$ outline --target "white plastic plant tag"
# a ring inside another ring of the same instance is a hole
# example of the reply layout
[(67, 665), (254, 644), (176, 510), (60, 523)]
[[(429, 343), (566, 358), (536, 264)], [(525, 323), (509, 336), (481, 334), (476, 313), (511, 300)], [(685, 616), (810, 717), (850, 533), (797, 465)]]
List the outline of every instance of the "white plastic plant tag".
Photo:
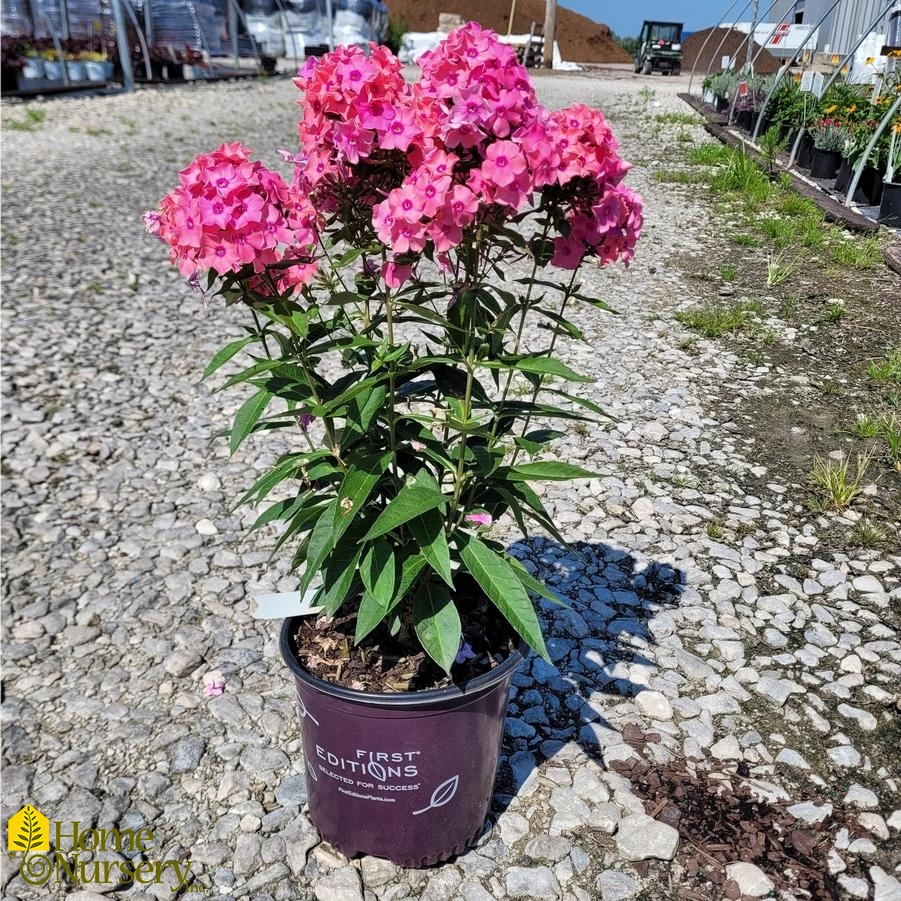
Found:
[(281, 619), (293, 616), (303, 616), (319, 613), (323, 608), (319, 606), (311, 606), (317, 589), (312, 586), (303, 597), (297, 592), (268, 593), (256, 596), (257, 607), (254, 616), (258, 619)]

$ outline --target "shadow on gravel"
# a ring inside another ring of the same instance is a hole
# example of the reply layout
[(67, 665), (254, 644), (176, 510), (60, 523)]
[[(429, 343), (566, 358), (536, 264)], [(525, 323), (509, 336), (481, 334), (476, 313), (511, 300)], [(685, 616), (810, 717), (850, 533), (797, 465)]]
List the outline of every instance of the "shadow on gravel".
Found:
[(546, 641), (554, 666), (532, 655), (512, 680), (517, 689), (511, 700), (491, 814), (494, 819), (500, 816), (542, 763), (557, 756), (564, 758), (573, 744), (604, 768), (618, 758), (616, 747), (622, 745), (623, 757), (628, 753), (621, 730), (609, 723), (604, 713), (610, 697), (632, 698), (654, 681), (650, 671), (656, 665), (645, 652), (675, 632), (674, 624), (667, 622), (666, 611), (677, 607), (686, 585), (686, 573), (675, 567), (608, 544), (578, 542), (566, 547), (541, 537), (513, 544), (508, 551), (517, 558), (535, 563), (549, 588), (570, 606), (560, 607), (541, 601)]

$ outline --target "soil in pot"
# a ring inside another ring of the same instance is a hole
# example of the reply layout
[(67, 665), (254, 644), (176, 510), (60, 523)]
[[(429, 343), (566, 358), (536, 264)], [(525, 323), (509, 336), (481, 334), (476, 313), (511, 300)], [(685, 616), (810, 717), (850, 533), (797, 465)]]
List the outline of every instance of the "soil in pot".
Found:
[(841, 155), (839, 151), (824, 150), (816, 148), (813, 151), (810, 170), (810, 174), (812, 178), (825, 180), (834, 179), (838, 172), (841, 162)]
[(901, 182), (884, 182), (882, 195), (879, 210), (878, 221), (882, 224), (894, 228), (901, 228)]
[(474, 581), (461, 577), (456, 595), (462, 623), (465, 651), (449, 676), (421, 650), (409, 631), (405, 640), (402, 631), (392, 636), (385, 620), (358, 645), (353, 643), (357, 615), (338, 616), (330, 621), (308, 617), (300, 620), (296, 641), (300, 663), (315, 677), (351, 689), (370, 692), (419, 691), (447, 687), (455, 683), (463, 684), (493, 669), (517, 648), (520, 640), (497, 609), (482, 593)]

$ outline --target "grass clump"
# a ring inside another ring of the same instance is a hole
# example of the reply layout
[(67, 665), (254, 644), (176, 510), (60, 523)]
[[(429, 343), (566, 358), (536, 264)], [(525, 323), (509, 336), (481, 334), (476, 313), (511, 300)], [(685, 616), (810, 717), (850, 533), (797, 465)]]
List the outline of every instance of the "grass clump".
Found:
[(735, 334), (748, 326), (751, 314), (760, 314), (761, 304), (751, 301), (746, 301), (730, 305), (710, 304), (703, 307), (677, 312), (676, 319), (687, 327), (700, 332), (710, 338), (720, 337), (727, 333)]
[(883, 266), (883, 259), (880, 240), (878, 235), (873, 235), (863, 238), (850, 235), (830, 243), (829, 252), (831, 259), (835, 262), (843, 266), (859, 269), (874, 269)]
[(838, 459), (815, 459), (810, 479), (815, 495), (815, 506), (820, 509), (844, 510), (859, 496), (863, 489), (863, 483), (871, 458), (871, 452), (857, 454), (855, 466), (852, 468), (850, 457), (843, 455)]
[(750, 156), (738, 150), (731, 150), (730, 154), (719, 167), (711, 179), (711, 185), (715, 190), (725, 193), (738, 193), (755, 204), (763, 203), (769, 198), (772, 188), (771, 183), (766, 175)]
[(787, 280), (793, 273), (797, 267), (797, 261), (787, 260), (784, 253), (780, 253), (774, 256), (769, 254), (767, 265), (767, 277), (766, 281), (767, 285), (772, 287), (780, 284)]
[(727, 282), (733, 282), (737, 275), (737, 268), (732, 265), (725, 264), (720, 267), (720, 275), (723, 280)]
[(848, 535), (853, 545), (865, 548), (877, 548), (885, 541), (885, 534), (879, 526), (871, 520), (863, 516), (855, 525)]
[(25, 120), (11, 119), (7, 117), (3, 119), (3, 127), (15, 131), (32, 131), (36, 130), (42, 126), (47, 116), (47, 111), (36, 107), (30, 106), (25, 109)]
[(695, 115), (677, 112), (658, 113), (655, 118), (656, 122), (663, 124), (694, 125), (702, 125), (705, 120)]
[(867, 374), (873, 381), (887, 382), (901, 384), (901, 345), (888, 353), (884, 359), (871, 362), (867, 367)]
[(705, 142), (690, 149), (689, 154), (689, 161), (695, 165), (706, 165), (710, 166), (719, 164), (727, 159), (730, 153), (730, 149), (719, 142)]
[(661, 169), (656, 171), (651, 175), (654, 181), (665, 183), (684, 184), (698, 184), (702, 183), (706, 180), (703, 174), (681, 169)]

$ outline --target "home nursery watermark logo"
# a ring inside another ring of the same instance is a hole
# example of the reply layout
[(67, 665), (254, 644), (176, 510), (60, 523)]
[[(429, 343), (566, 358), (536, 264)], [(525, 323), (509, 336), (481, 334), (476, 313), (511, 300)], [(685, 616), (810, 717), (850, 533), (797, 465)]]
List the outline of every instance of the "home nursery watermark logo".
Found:
[[(188, 859), (155, 861), (139, 859), (152, 850), (154, 832), (148, 827), (132, 830), (82, 828), (81, 822), (51, 821), (29, 803), (8, 820), (8, 851), (22, 853), (20, 876), (28, 884), (38, 886), (67, 881), (74, 885), (117, 885), (123, 887), (132, 885), (167, 884), (173, 893), (184, 891), (205, 891), (204, 887), (190, 882), (192, 861)], [(95, 859), (97, 852), (115, 852), (123, 858)]]

